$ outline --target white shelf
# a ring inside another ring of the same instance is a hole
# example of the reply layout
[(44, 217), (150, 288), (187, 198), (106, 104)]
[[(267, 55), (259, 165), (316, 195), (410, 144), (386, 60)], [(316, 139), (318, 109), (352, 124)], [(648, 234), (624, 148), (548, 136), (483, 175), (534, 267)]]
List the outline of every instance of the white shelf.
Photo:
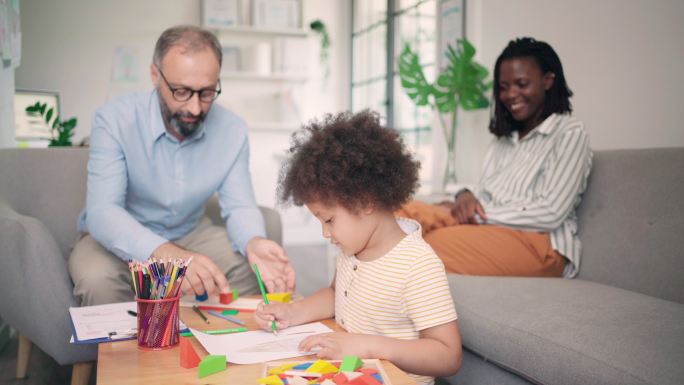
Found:
[(296, 122), (269, 122), (263, 121), (261, 122), (248, 122), (247, 126), (248, 126), (250, 130), (256, 131), (269, 132), (292, 132), (297, 130), (301, 128), (301, 124)]
[(231, 80), (254, 81), (275, 81), (298, 82), (304, 82), (307, 80), (307, 76), (303, 74), (274, 73), (267, 75), (257, 73), (242, 71), (235, 71), (231, 72), (224, 72), (219, 76), (223, 79)]
[(309, 31), (302, 28), (271, 28), (263, 27), (241, 26), (235, 27), (211, 28), (212, 31), (218, 34), (229, 34), (233, 33), (238, 34), (248, 34), (260, 35), (281, 36), (304, 37), (308, 36)]

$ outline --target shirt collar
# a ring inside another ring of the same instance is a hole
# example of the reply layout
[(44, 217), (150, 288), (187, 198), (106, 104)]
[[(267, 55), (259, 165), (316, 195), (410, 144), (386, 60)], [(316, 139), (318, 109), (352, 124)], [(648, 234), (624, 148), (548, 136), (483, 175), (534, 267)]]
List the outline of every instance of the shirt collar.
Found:
[[(523, 140), (526, 140), (535, 136), (536, 135), (542, 135), (546, 136), (552, 133), (556, 127), (559, 115), (557, 113), (553, 113), (546, 118), (543, 122), (538, 125), (527, 134)], [(519, 135), (519, 131), (515, 131), (511, 133), (510, 140), (513, 143), (520, 143)]]

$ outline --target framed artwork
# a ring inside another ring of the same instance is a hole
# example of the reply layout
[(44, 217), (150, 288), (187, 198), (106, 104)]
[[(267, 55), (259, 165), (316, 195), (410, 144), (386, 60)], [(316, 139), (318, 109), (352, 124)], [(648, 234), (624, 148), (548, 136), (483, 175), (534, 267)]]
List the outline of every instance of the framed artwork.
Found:
[(16, 90), (14, 103), (15, 113), (15, 137), (17, 141), (33, 141), (50, 140), (52, 137), (51, 129), (45, 121), (42, 116), (37, 115), (26, 112), (26, 107), (31, 106), (38, 102), (47, 104), (46, 109), (54, 108), (52, 116), (59, 116), (60, 112), (59, 99), (59, 93), (55, 91), (21, 90)]
[(252, 18), (254, 27), (275, 28), (300, 28), (301, 24), (301, 4), (300, 0), (253, 0)]
[(236, 72), (241, 70), (240, 62), (241, 58), (241, 50), (239, 46), (222, 46), (222, 53), (223, 55), (221, 73), (227, 73)]
[(235, 27), (241, 25), (240, 14), (240, 0), (202, 0), (202, 9), (201, 7), (202, 23), (203, 27), (208, 28), (216, 28)]
[(440, 0), (438, 12), (439, 28), (439, 43), (438, 50), (440, 63), (444, 63), (448, 45), (450, 44), (455, 48), (457, 40), (466, 37), (466, 29), (465, 14), (466, 0)]

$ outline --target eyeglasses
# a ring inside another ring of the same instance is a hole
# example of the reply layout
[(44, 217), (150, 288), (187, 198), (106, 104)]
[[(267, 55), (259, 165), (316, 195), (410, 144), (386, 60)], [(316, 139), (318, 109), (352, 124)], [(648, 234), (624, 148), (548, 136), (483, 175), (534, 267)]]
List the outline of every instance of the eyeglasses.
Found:
[(199, 100), (202, 102), (209, 103), (216, 99), (221, 92), (221, 88), (220, 79), (218, 81), (216, 88), (214, 89), (205, 88), (205, 89), (196, 90), (186, 87), (172, 87), (168, 81), (159, 67), (157, 65), (157, 68), (162, 78), (168, 87), (171, 91), (174, 99), (179, 102), (185, 102), (189, 100), (193, 97), (195, 93), (198, 94)]

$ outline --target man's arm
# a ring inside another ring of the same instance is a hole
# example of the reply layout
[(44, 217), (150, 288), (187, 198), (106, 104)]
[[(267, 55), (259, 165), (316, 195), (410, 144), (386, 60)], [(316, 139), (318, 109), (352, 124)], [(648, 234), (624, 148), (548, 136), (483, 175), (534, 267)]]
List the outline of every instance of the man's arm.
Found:
[(108, 129), (108, 121), (98, 112), (94, 119), (91, 135), (91, 146), (88, 167), (86, 214), (86, 222), (88, 231), (100, 244), (123, 260), (134, 259), (147, 260), (154, 250), (167, 240), (143, 226), (125, 210), (125, 204), (128, 181), (127, 169), (124, 153), (120, 144)]

